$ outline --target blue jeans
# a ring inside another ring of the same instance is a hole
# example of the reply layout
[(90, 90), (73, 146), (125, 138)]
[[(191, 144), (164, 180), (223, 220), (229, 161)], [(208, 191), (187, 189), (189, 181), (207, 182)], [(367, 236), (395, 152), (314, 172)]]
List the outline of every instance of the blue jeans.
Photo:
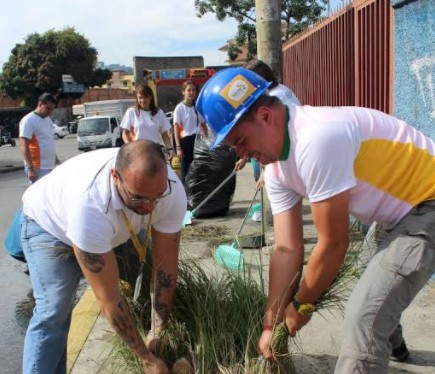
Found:
[(256, 183), (260, 177), (261, 173), (261, 164), (256, 160), (252, 158), (251, 159), (251, 163), (254, 173), (254, 179)]
[(80, 278), (82, 274), (71, 248), (45, 231), (33, 220), (22, 213), (21, 224), (21, 243), (28, 265), (36, 304), (25, 338), (23, 358), (23, 374), (55, 374), (66, 373), (66, 355), (67, 339), (74, 299)]

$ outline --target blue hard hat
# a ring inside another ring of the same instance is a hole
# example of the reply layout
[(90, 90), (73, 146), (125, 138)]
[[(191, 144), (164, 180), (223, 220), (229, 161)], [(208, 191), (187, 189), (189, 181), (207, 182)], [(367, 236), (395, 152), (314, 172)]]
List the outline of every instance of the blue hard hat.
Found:
[(196, 102), (197, 109), (206, 120), (208, 124), (216, 134), (216, 138), (211, 146), (211, 150), (224, 139), (240, 118), (267, 89), (271, 83), (265, 80), (254, 72), (244, 68), (238, 67), (234, 68), (228, 68), (220, 71), (211, 77), (202, 88)]

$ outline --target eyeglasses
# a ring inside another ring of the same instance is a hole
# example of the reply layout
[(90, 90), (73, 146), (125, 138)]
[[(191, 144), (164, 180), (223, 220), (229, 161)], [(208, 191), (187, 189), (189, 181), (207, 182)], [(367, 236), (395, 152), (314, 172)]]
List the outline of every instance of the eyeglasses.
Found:
[(122, 188), (128, 200), (129, 205), (134, 206), (139, 206), (153, 203), (157, 204), (160, 200), (166, 197), (171, 194), (172, 190), (172, 183), (176, 183), (176, 181), (174, 180), (168, 179), (168, 186), (165, 192), (162, 194), (158, 196), (153, 198), (143, 197), (139, 197), (135, 196), (128, 191), (127, 190), (124, 185), (124, 183), (118, 171), (116, 171), (117, 178), (118, 178), (121, 183)]

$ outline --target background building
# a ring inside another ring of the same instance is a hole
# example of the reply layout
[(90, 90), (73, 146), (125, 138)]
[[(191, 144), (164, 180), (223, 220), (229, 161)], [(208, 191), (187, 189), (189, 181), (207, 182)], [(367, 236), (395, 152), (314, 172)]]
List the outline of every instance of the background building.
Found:
[[(147, 84), (146, 79), (153, 79), (157, 89), (158, 105), (164, 112), (172, 111), (175, 107), (182, 99), (181, 90), (183, 81), (192, 78), (190, 72), (190, 68), (204, 68), (204, 60), (202, 56), (165, 57), (146, 57), (136, 56), (133, 58), (134, 66), (134, 80), (135, 86), (142, 84)], [(201, 87), (201, 81), (197, 80), (197, 84)]]

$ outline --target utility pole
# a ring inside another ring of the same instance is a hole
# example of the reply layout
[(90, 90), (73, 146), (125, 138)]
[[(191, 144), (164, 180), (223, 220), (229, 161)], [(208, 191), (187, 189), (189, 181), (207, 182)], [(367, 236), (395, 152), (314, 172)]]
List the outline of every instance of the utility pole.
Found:
[(257, 54), (258, 58), (268, 64), (277, 76), (279, 81), (282, 81), (282, 48), (281, 25), (281, 0), (255, 0), (256, 19), (257, 41)]

